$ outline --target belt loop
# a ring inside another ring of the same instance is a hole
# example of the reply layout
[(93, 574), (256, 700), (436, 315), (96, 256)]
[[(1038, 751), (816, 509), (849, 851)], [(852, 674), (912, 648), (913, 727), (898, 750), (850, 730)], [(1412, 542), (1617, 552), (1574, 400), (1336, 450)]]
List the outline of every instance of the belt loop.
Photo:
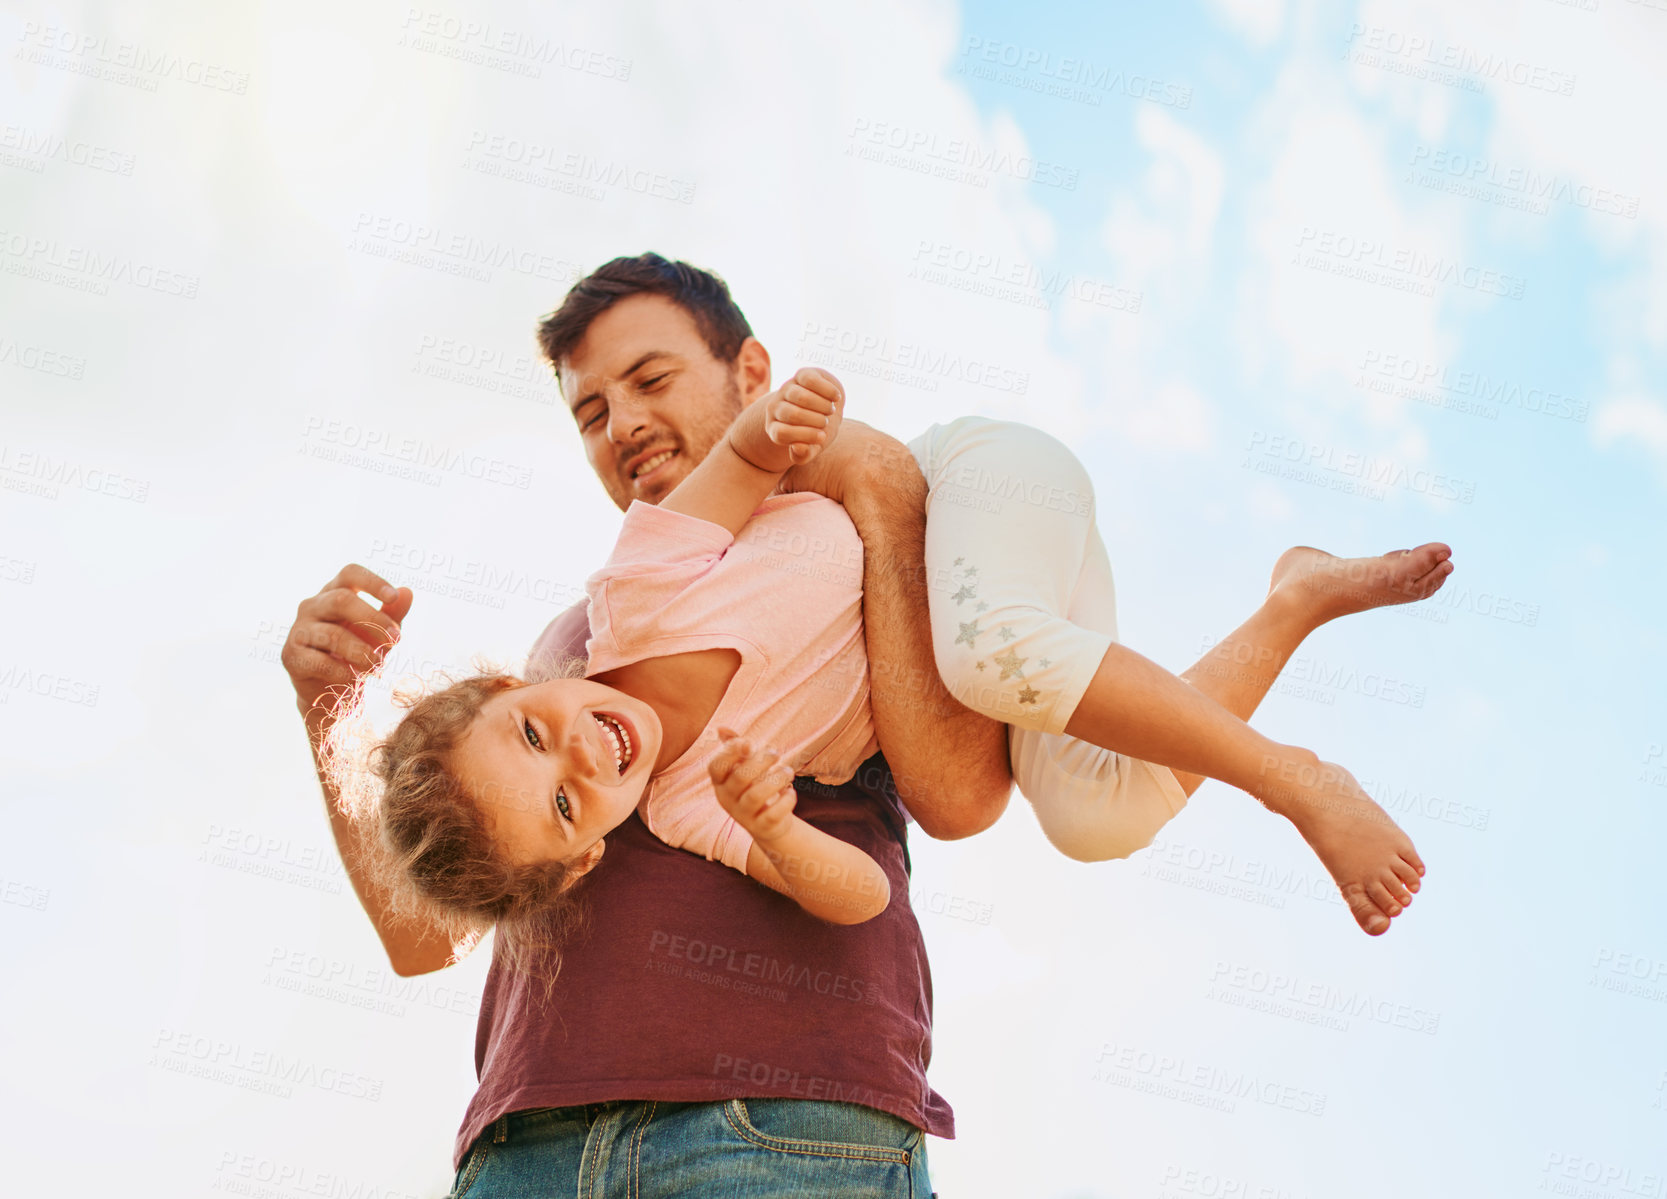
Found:
[(509, 1125), (509, 1115), (506, 1113), (498, 1118), (493, 1124), (493, 1144), (502, 1144), (507, 1140)]

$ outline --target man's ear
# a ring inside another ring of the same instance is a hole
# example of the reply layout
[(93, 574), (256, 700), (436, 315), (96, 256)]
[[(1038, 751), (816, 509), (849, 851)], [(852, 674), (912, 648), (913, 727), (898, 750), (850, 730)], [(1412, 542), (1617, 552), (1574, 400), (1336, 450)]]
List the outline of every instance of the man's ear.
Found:
[(745, 403), (751, 403), (770, 391), (771, 361), (767, 350), (756, 337), (749, 336), (742, 344), (736, 360), (737, 381)]
[(605, 850), (605, 840), (599, 839), (578, 858), (571, 863), (571, 882), (576, 882), (596, 866), (602, 858)]

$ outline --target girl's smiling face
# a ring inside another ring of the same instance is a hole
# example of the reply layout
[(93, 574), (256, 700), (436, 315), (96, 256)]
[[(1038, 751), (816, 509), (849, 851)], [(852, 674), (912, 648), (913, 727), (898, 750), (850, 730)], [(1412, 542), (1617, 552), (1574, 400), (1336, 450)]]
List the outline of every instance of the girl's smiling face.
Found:
[(478, 803), (507, 859), (516, 864), (560, 860), (578, 863), (587, 871), (601, 853), (586, 854), (634, 811), (647, 785), (661, 746), (663, 728), (653, 707), (614, 688), (583, 679), (558, 679), (506, 689), (485, 702), (452, 752), (449, 767), (466, 792)]

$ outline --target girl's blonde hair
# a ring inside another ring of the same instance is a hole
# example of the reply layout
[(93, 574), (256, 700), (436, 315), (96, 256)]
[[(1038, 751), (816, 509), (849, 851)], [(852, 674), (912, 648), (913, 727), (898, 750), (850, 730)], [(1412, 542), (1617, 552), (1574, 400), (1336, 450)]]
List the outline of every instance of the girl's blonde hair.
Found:
[[(513, 674), (490, 670), (435, 689), (397, 692), (393, 701), (407, 712), (388, 736), (376, 739), (363, 716), (362, 689), (344, 699), (320, 755), (348, 816), (370, 831), (363, 869), (391, 897), (395, 918), (440, 927), (452, 942), (455, 959), (466, 955), (490, 929), (496, 928), (498, 949), (514, 972), (543, 980), (546, 1000), (560, 964), (558, 948), (582, 926), (585, 908), (575, 867), (559, 860), (516, 865), (505, 858), (480, 807), (451, 770), (450, 757), (484, 704), (495, 695), (527, 683)], [(570, 662), (559, 677), (580, 677), (584, 664)]]

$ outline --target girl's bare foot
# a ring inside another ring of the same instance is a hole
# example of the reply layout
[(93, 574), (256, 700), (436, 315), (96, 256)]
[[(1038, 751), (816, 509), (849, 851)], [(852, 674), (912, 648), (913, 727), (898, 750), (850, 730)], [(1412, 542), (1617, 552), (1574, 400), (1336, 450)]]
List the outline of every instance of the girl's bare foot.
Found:
[(1389, 930), (1391, 920), (1408, 907), (1426, 869), (1409, 838), (1378, 804), (1369, 798), (1347, 769), (1317, 759), (1315, 765), (1280, 763), (1280, 776), (1259, 796), (1267, 807), (1289, 818), (1331, 874), (1356, 921), (1367, 934), (1377, 936)]
[(1338, 617), (1377, 607), (1419, 601), (1433, 594), (1453, 571), (1450, 547), (1443, 543), (1428, 543), (1415, 549), (1395, 551), (1376, 557), (1342, 559), (1313, 547), (1299, 546), (1286, 551), (1277, 561), (1270, 580), (1269, 602), (1290, 604), (1316, 626)]

